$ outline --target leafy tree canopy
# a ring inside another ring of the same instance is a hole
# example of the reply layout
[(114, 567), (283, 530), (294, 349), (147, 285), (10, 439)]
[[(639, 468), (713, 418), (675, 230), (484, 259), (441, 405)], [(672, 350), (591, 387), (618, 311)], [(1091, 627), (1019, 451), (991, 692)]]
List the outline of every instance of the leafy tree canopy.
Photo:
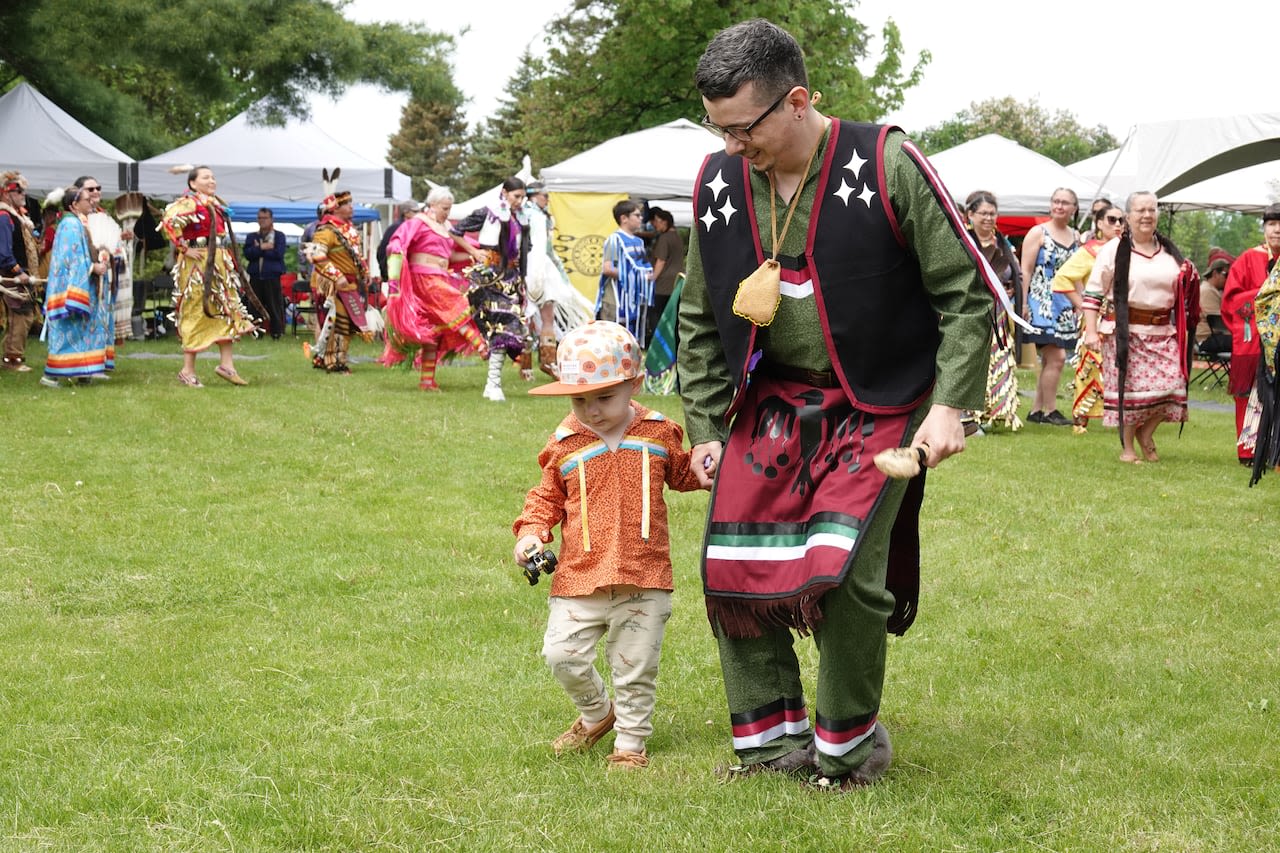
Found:
[(413, 177), (413, 198), (424, 198), (427, 192), (427, 180), (456, 188), (461, 178), (465, 155), (466, 124), (460, 99), (454, 101), (426, 100), (411, 97), (402, 111), (399, 129), (391, 138), (388, 159), (392, 166)]
[(497, 116), (480, 128), (473, 145), (488, 179), (496, 166), (505, 177), (526, 152), (538, 166), (555, 163), (607, 139), (683, 117), (697, 120), (704, 108), (692, 80), (696, 62), (716, 31), (751, 17), (764, 17), (791, 31), (805, 51), (811, 87), (823, 93), (822, 109), (843, 118), (869, 120), (901, 106), (904, 91), (918, 83), (930, 55), (922, 52), (909, 72), (904, 69), (900, 33), (891, 20), (882, 32), (882, 57), (868, 76), (860, 67), (870, 56), (868, 29), (851, 16), (847, 3), (831, 0), (752, 0), (730, 4), (719, 0), (577, 0), (572, 9), (548, 24), (550, 50), (544, 63), (527, 59), (507, 87), (508, 98)]
[(385, 23), (356, 24), (341, 17), (346, 0), (96, 0), (7, 0), (0, 13), (0, 91), (25, 79), (90, 128), (127, 153), (143, 159), (203, 135), (248, 108), (256, 119), (274, 123), (306, 114), (313, 93), (338, 95), (351, 83), (368, 82), (443, 102), (459, 99), (447, 62), (453, 39), (416, 26)]
[(1119, 143), (1103, 125), (1085, 129), (1069, 111), (1058, 110), (1051, 113), (1033, 99), (1023, 104), (1010, 97), (975, 102), (952, 118), (913, 135), (925, 154), (933, 154), (987, 134), (996, 133), (1063, 165), (1073, 163), (1118, 147)]
[(1193, 261), (1201, 271), (1206, 270), (1210, 248), (1219, 247), (1236, 256), (1247, 249), (1262, 244), (1263, 238), (1259, 216), (1223, 211), (1192, 211), (1175, 213), (1171, 218), (1166, 214), (1161, 216), (1161, 231), (1169, 234), (1184, 256)]

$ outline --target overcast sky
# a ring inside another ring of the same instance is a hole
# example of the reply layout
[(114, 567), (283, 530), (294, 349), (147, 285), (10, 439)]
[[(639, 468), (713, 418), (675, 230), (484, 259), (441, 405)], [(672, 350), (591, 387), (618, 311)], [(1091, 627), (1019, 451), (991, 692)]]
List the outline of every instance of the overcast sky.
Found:
[[(984, 0), (968, 4), (930, 0), (860, 0), (853, 13), (876, 36), (889, 15), (899, 24), (908, 58), (927, 48), (934, 56), (920, 85), (908, 91), (903, 109), (885, 118), (912, 132), (947, 119), (974, 102), (1009, 95), (1022, 102), (1034, 98), (1046, 109), (1071, 111), (1084, 126), (1105, 125), (1122, 141), (1134, 123), (1280, 110), (1276, 70), (1266, 71), (1280, 57), (1280, 5), (1266, 0), (1222, 0), (1198, 4), (1137, 2), (1054, 4)], [(423, 15), (426, 27), (458, 35), (454, 59), (454, 81), (469, 98), (466, 117), (473, 123), (492, 113), (526, 45), (538, 52), (545, 41), (543, 25), (572, 5), (566, 0), (453, 0), (423, 4), (393, 0), (354, 0), (346, 14), (357, 21), (399, 20), (398, 14)], [(357, 149), (385, 158), (387, 137), (396, 131), (405, 97), (362, 86), (337, 103), (317, 98), (313, 117), (326, 131)], [(1071, 7), (1090, 11), (1054, 19), (1055, 12)]]

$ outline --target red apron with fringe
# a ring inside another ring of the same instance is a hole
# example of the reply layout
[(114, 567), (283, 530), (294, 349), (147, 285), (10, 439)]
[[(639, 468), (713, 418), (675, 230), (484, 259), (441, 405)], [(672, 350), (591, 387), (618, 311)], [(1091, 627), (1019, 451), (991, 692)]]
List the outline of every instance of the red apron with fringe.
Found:
[[(704, 551), (703, 580), (709, 619), (731, 637), (759, 637), (767, 626), (785, 626), (806, 634), (822, 621), (821, 596), (842, 583), (860, 546), (861, 533), (881, 502), (888, 480), (872, 463), (877, 452), (904, 445), (912, 414), (876, 415), (854, 408), (841, 388), (816, 388), (801, 382), (754, 376), (718, 468)], [(890, 587), (898, 601), (889, 629), (901, 634), (913, 619), (919, 572), (918, 512), (923, 493), (923, 476), (910, 483), (891, 537)]]

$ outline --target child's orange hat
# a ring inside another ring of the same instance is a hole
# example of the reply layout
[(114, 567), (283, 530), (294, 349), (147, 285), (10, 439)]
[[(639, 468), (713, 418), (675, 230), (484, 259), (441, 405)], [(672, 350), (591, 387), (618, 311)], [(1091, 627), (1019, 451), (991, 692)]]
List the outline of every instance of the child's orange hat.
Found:
[(636, 339), (625, 327), (613, 322), (596, 320), (570, 331), (560, 343), (557, 351), (558, 381), (533, 388), (528, 393), (536, 395), (572, 395), (601, 390), (641, 376), (641, 349)]

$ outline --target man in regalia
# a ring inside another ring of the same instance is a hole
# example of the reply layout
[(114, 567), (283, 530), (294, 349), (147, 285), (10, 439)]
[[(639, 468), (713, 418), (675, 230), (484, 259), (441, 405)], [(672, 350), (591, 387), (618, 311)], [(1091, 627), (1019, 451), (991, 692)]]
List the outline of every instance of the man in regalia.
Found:
[[(355, 333), (368, 333), (361, 294), (367, 285), (368, 271), (359, 230), (353, 223), (354, 209), (350, 192), (331, 192), (322, 203), (324, 211), (310, 243), (304, 248), (313, 267), (311, 284), (320, 329), (312, 356), (313, 365), (330, 373), (346, 374), (351, 372), (348, 363), (348, 353), (351, 335)], [(335, 182), (341, 170), (335, 169), (332, 179), (326, 174), (326, 182)]]
[[(714, 487), (703, 553), (704, 593), (725, 682), (737, 775), (768, 771), (806, 774), (818, 788), (844, 790), (874, 782), (887, 770), (891, 754), (889, 735), (879, 716), (888, 631), (903, 633), (914, 617), (919, 580), (918, 512), (924, 493), (923, 470), (912, 479), (887, 479), (871, 461), (880, 452), (909, 446), (929, 468), (965, 448), (962, 412), (984, 406), (995, 289), (947, 191), (919, 150), (896, 128), (835, 120), (818, 112), (799, 45), (789, 33), (759, 18), (717, 33), (699, 61), (694, 78), (706, 109), (703, 126), (724, 138), (725, 150), (707, 157), (693, 190), (696, 207), (680, 310), (678, 368), (695, 473)], [(813, 636), (819, 657), (814, 720), (811, 724), (792, 633)]]

